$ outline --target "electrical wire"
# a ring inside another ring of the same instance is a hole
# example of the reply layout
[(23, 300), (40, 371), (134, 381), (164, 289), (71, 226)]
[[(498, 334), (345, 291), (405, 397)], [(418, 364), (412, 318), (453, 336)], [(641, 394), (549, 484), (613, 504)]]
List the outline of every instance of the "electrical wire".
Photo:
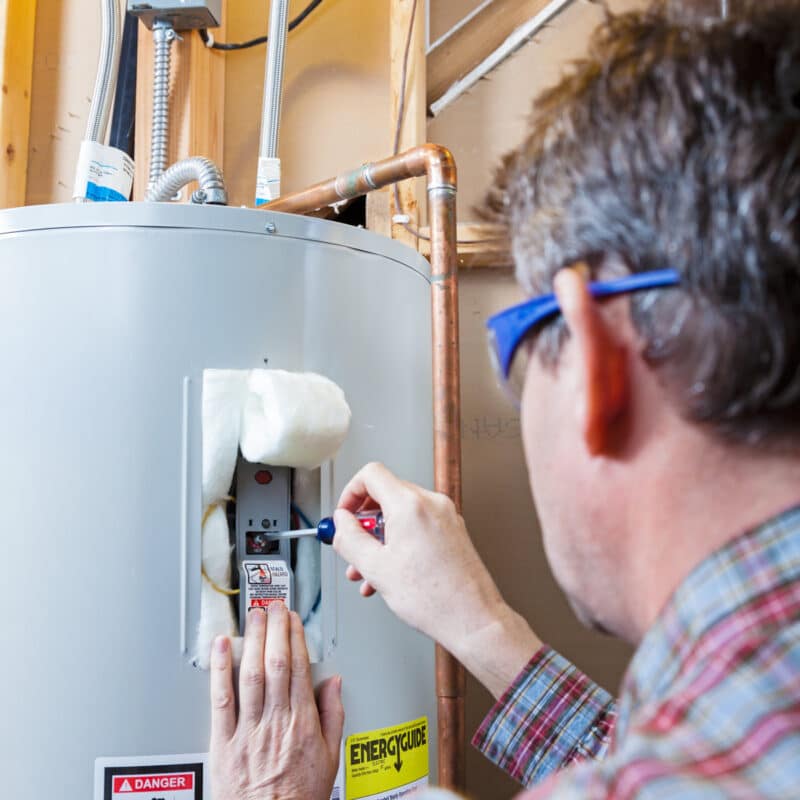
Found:
[[(402, 66), (396, 126), (394, 134), (393, 155), (399, 155), (401, 133), (406, 111), (406, 92), (408, 76), (408, 65), (418, 2), (418, 0), (414, 0), (411, 10), (409, 26), (404, 51)], [(407, 221), (398, 223), (411, 235), (425, 241), (431, 241), (430, 236), (426, 235)], [(402, 204), (398, 184), (394, 182), (393, 187), (394, 203), (398, 216), (406, 216)], [(468, 245), (484, 244), (499, 241), (495, 238), (481, 239), (457, 240), (455, 244)]]
[[(208, 582), (212, 589), (218, 593), (228, 597), (233, 597), (240, 594), (240, 589), (230, 589), (219, 585), (210, 577), (206, 570), (204, 563), (201, 558), (201, 573), (203, 578)], [(206, 523), (212, 514), (218, 507), (222, 507), (228, 503), (236, 503), (235, 497), (226, 496), (220, 500), (209, 505), (205, 510), (202, 517), (201, 526), (201, 535)]]
[(308, 517), (296, 504), (292, 503), (290, 507), (291, 512), (297, 515), (300, 519), (306, 528), (312, 528), (317, 527), (310, 520)]
[[(240, 43), (228, 43), (216, 42), (206, 28), (198, 29), (199, 35), (206, 46), (212, 49), (223, 51), (232, 51), (243, 50), (264, 44), (269, 40), (267, 35), (262, 36)], [(322, 2), (322, 0), (312, 0), (298, 15), (289, 22), (287, 31), (291, 32), (301, 24)]]

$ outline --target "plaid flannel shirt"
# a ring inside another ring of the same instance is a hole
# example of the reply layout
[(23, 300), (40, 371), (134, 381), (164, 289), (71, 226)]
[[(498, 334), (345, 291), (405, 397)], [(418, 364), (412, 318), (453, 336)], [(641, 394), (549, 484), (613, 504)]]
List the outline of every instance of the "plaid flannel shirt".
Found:
[(484, 720), (472, 741), (488, 758), (532, 790), (520, 795), (519, 800), (546, 798), (800, 798), (800, 511), (797, 507), (733, 541), (704, 561), (683, 581), (637, 649), (624, 681), (618, 703), (565, 659), (546, 646), (537, 653)]

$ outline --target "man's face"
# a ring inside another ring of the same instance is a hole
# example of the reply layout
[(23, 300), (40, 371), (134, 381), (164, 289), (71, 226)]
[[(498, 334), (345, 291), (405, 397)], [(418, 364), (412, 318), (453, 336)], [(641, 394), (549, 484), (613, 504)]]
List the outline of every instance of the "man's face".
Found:
[(545, 551), (554, 576), (582, 623), (606, 630), (608, 614), (613, 606), (614, 543), (615, 535), (613, 492), (604, 467), (588, 453), (579, 422), (578, 408), (580, 388), (572, 343), (569, 339), (564, 345), (556, 368), (545, 367), (535, 354), (529, 359), (521, 404), (521, 424), (530, 484), (542, 528)]

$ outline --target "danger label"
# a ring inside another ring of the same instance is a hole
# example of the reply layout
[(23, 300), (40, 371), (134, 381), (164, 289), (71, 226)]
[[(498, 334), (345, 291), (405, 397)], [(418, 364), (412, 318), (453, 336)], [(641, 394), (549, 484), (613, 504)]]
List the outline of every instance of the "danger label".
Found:
[(133, 793), (150, 793), (155, 790), (194, 790), (194, 776), (191, 772), (182, 774), (118, 776), (114, 778), (114, 794)]
[(347, 738), (345, 749), (346, 775), (346, 800), (396, 800), (427, 783), (429, 767), (428, 762), (428, 723), (425, 717), (397, 726), (353, 735)]
[(245, 593), (247, 610), (258, 607), (265, 608), (274, 602), (283, 602), (291, 609), (291, 583), (292, 575), (285, 561), (281, 559), (267, 559), (263, 560), (242, 562), (246, 578)]
[(203, 764), (143, 764), (137, 765), (115, 766), (105, 766), (105, 790), (103, 796), (104, 800), (183, 800), (202, 800), (203, 795), (202, 786)]

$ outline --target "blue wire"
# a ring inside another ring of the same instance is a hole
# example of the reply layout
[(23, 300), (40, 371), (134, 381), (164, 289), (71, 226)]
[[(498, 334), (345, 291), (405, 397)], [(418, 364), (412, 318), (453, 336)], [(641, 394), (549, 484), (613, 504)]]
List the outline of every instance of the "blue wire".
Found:
[(296, 514), (307, 528), (314, 528), (317, 526), (313, 523), (312, 523), (305, 513), (296, 505), (293, 502), (291, 505), (291, 511)]

